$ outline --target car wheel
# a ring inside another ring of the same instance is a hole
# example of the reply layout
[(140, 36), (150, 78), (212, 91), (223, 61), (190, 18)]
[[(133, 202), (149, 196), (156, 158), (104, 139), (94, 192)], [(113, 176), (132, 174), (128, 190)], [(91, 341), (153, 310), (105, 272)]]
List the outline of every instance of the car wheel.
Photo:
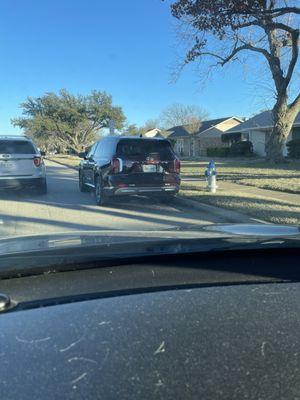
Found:
[(36, 188), (36, 192), (41, 195), (47, 194), (47, 183), (45, 178)]
[(103, 189), (102, 180), (101, 176), (97, 176), (95, 180), (95, 196), (96, 204), (100, 206), (103, 206), (105, 203), (105, 198), (103, 193)]
[(79, 173), (79, 190), (82, 192), (87, 192), (88, 190), (87, 186), (84, 184), (83, 179), (82, 173)]

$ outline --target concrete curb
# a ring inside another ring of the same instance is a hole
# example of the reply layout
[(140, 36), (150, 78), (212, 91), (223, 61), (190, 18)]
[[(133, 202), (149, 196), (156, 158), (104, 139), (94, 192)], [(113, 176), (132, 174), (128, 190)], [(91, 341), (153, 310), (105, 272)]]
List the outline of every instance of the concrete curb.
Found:
[(45, 159), (58, 164), (72, 169), (78, 171), (79, 168), (77, 167), (71, 166), (68, 164), (55, 160), (54, 160), (50, 158), (47, 158)]
[(194, 200), (185, 198), (184, 196), (177, 196), (176, 199), (182, 206), (186, 206), (194, 208), (200, 211), (209, 213), (225, 218), (230, 222), (237, 223), (258, 223), (269, 224), (269, 222), (255, 218), (239, 212), (226, 209), (210, 205)]

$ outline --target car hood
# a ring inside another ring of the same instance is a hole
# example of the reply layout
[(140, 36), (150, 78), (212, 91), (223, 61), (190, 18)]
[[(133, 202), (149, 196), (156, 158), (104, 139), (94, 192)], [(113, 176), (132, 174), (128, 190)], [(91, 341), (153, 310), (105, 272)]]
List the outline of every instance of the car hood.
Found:
[[(110, 231), (106, 230), (98, 231), (85, 231), (43, 235), (11, 237), (0, 239), (0, 254), (1, 266), (4, 259), (13, 257), (48, 256), (52, 257), (66, 255), (68, 262), (78, 261), (78, 256), (85, 256), (97, 257), (97, 260), (102, 259), (130, 256), (139, 256), (172, 253), (180, 253), (188, 251), (203, 251), (230, 248), (238, 248), (242, 246), (269, 245), (292, 244), (296, 246), (300, 246), (300, 229), (296, 226), (264, 224), (217, 224), (204, 226), (200, 229), (194, 230), (180, 230), (148, 231)], [(58, 261), (66, 263), (65, 258)], [(48, 258), (50, 262), (55, 261)]]
[(208, 225), (196, 230), (180, 230), (142, 231), (124, 230), (120, 231), (112, 230), (83, 231), (25, 236), (9, 237), (0, 239), (0, 255), (6, 255), (14, 253), (22, 253), (30, 251), (41, 251), (54, 249), (71, 248), (81, 249), (93, 246), (112, 246), (118, 244), (139, 243), (137, 244), (161, 241), (195, 239), (209, 239), (236, 238), (240, 244), (240, 239), (245, 239), (249, 238), (253, 239), (270, 238), (292, 238), (300, 240), (300, 228), (296, 226), (265, 224), (215, 224)]

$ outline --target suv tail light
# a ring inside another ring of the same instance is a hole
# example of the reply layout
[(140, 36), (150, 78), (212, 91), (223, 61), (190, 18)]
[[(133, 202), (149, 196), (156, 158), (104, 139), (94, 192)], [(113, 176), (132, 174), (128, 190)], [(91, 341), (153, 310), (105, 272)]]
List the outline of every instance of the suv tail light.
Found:
[(174, 172), (179, 174), (180, 173), (181, 165), (180, 160), (176, 158), (174, 161)]
[(41, 165), (41, 157), (34, 157), (33, 161), (35, 166), (38, 167)]
[(118, 173), (122, 171), (122, 160), (119, 158), (113, 158), (112, 163), (111, 172), (114, 173)]

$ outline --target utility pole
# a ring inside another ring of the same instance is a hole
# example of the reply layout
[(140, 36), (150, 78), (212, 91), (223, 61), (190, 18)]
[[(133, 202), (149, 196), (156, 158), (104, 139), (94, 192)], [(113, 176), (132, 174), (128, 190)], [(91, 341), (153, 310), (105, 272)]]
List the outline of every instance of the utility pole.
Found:
[(109, 135), (111, 135), (111, 136), (115, 134), (115, 124), (114, 120), (111, 119), (109, 122)]

